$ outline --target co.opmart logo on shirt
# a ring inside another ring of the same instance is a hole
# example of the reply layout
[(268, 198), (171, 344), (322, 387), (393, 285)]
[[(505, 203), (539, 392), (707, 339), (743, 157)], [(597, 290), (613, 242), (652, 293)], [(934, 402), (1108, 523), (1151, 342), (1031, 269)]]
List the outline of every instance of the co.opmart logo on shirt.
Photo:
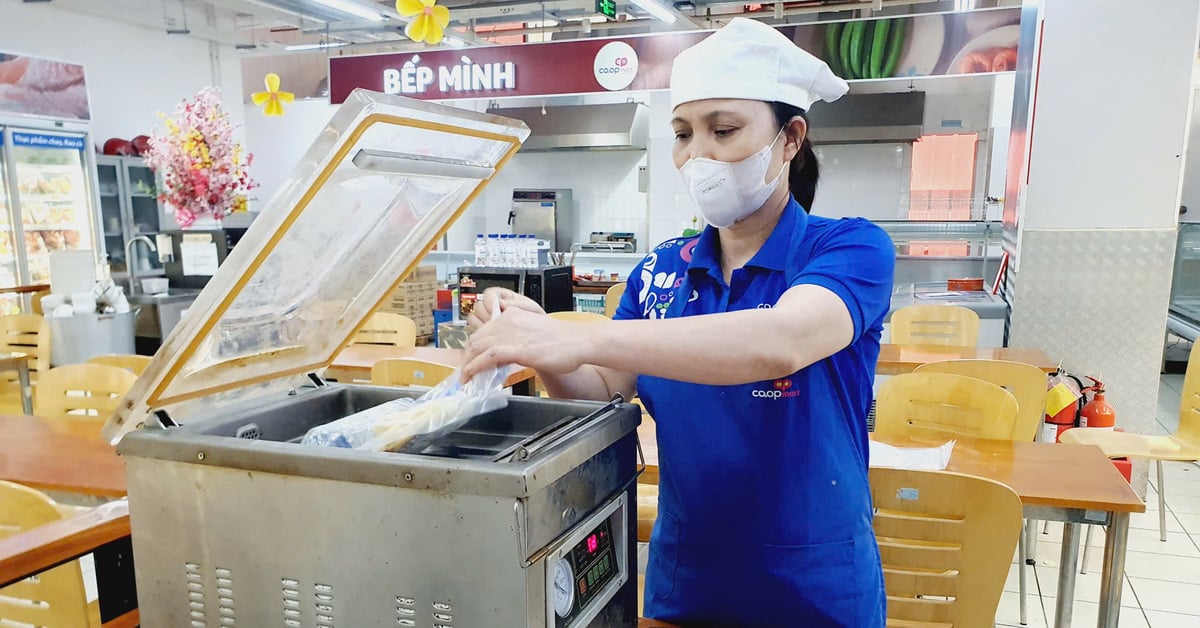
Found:
[(621, 90), (631, 85), (638, 72), (638, 58), (636, 52), (629, 44), (619, 41), (614, 41), (605, 45), (598, 51), (594, 61), (594, 75), (598, 83), (606, 89), (612, 91)]
[(752, 390), (752, 397), (758, 398), (775, 399), (798, 397), (801, 391), (795, 390), (791, 390), (793, 384), (790, 379), (781, 379), (773, 382), (770, 390)]

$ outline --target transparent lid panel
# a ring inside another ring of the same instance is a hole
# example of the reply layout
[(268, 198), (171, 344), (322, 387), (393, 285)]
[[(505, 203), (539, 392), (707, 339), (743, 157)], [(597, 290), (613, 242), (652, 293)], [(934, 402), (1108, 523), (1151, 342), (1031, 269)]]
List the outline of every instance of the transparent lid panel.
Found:
[(326, 366), (383, 299), (416, 264), (530, 133), (520, 121), (358, 90), (341, 107), (174, 330), (105, 430), (111, 440), (142, 423), (150, 411), (164, 410), (173, 416), (189, 414), (186, 402), (283, 377), (313, 371)]

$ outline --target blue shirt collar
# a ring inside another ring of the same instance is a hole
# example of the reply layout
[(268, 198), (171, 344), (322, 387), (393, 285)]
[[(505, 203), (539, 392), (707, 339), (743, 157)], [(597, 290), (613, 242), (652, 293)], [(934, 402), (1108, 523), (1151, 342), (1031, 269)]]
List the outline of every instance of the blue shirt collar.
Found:
[[(771, 234), (759, 250), (745, 265), (781, 272), (786, 270), (789, 255), (795, 243), (802, 240), (807, 225), (808, 215), (794, 198), (790, 198)], [(715, 227), (708, 226), (700, 235), (688, 268), (689, 273), (694, 270), (703, 270), (716, 279), (722, 280), (719, 233)]]

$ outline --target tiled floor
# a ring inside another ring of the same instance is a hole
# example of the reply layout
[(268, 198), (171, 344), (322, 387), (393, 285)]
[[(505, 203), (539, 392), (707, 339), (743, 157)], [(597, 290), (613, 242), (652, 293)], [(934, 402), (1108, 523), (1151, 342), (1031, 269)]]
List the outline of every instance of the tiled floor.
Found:
[[(1120, 626), (1131, 628), (1200, 628), (1200, 464), (1168, 463), (1165, 470), (1168, 539), (1160, 542), (1156, 475), (1152, 472), (1147, 497), (1147, 512), (1131, 518)], [(1061, 524), (1051, 523), (1047, 534), (1040, 534), (1036, 552), (1037, 564), (1028, 571), (1028, 627), (1052, 627), (1056, 606), (1058, 571), (1062, 534)], [(1103, 527), (1093, 531), (1087, 574), (1077, 576), (1072, 625), (1079, 627), (1096, 626), (1104, 537)], [(1163, 375), (1160, 392), (1158, 422), (1163, 434), (1173, 432), (1177, 425), (1183, 375)], [(1018, 563), (1014, 558), (996, 616), (997, 626), (1019, 626)], [(642, 543), (639, 548), (639, 571), (644, 572), (648, 549)], [(1082, 545), (1085, 530), (1081, 530), (1080, 539)]]
[[(1147, 513), (1132, 516), (1126, 567), (1120, 626), (1135, 628), (1200, 628), (1200, 464), (1167, 463), (1164, 474), (1166, 502), (1167, 542), (1160, 542), (1157, 479), (1152, 466), (1147, 498)], [(1062, 524), (1050, 524), (1048, 534), (1040, 535), (1036, 555), (1037, 563), (1029, 572), (1028, 626), (1052, 626), (1056, 607), (1058, 565), (1061, 548)], [(1073, 626), (1095, 626), (1098, 607), (1100, 570), (1104, 540), (1104, 529), (1098, 528), (1093, 531), (1087, 574), (1077, 576), (1073, 618)], [(1159, 398), (1158, 426), (1164, 434), (1176, 430), (1183, 375), (1163, 375)], [(995, 620), (999, 626), (1020, 626), (1017, 565), (1014, 561)]]

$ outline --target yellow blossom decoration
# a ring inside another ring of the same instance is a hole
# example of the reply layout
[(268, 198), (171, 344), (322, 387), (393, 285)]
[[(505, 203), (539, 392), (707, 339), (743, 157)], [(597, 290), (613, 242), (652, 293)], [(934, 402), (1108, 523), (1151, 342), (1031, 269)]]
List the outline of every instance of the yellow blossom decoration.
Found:
[(279, 90), (280, 84), (280, 77), (274, 73), (269, 73), (265, 76), (264, 83), (267, 91), (254, 93), (251, 95), (253, 103), (257, 106), (263, 106), (264, 116), (283, 116), (283, 103), (290, 103), (294, 101), (294, 93)]
[(413, 18), (406, 28), (405, 33), (411, 40), (436, 45), (444, 39), (444, 31), (450, 23), (449, 9), (445, 7), (436, 5), (436, 0), (396, 0), (396, 8), (398, 13), (407, 18)]

